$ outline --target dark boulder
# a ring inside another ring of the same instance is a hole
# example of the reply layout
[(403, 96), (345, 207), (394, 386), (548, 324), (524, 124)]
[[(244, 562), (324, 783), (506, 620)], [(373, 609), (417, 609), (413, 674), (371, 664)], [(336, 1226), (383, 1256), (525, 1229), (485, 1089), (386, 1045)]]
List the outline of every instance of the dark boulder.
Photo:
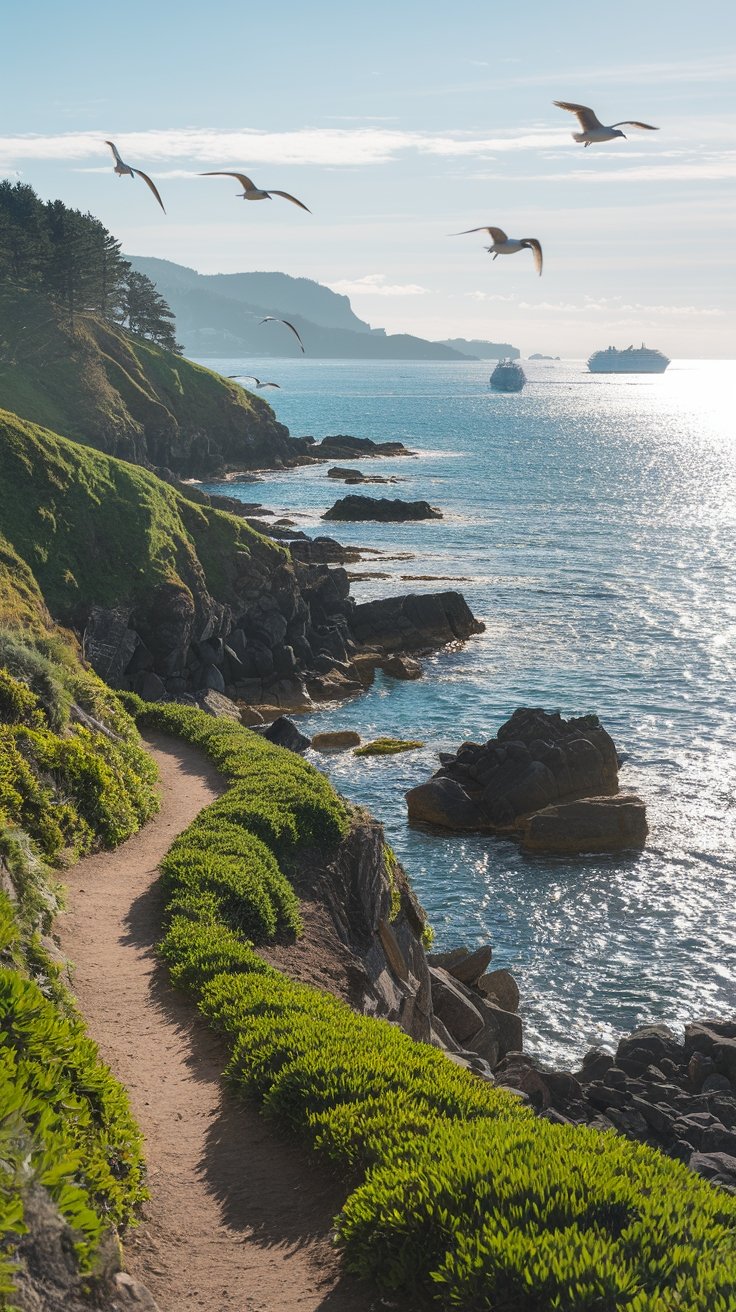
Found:
[(262, 737), (279, 746), (299, 754), (305, 752), (310, 745), (311, 740), (300, 732), (294, 723), (285, 716), (280, 716), (270, 724), (263, 727), (256, 725), (254, 731), (260, 733)]
[(572, 854), (625, 851), (643, 848), (648, 832), (645, 804), (637, 796), (621, 794), (613, 797), (592, 797), (546, 807), (532, 815), (525, 824), (522, 835), (522, 846), (525, 851), (533, 853)]

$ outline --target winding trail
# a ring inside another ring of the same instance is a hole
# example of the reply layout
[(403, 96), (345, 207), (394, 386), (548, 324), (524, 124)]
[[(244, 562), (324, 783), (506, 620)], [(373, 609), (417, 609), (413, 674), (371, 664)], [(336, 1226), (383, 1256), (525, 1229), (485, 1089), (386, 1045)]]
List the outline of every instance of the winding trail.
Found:
[(219, 1080), (228, 1053), (185, 997), (171, 988), (153, 948), (160, 931), (161, 897), (157, 882), (157, 866), (174, 839), (224, 787), (221, 777), (200, 753), (178, 740), (151, 734), (146, 739), (161, 774), (162, 806), (159, 815), (119, 849), (84, 859), (67, 874), (68, 910), (60, 921), (62, 949), (75, 965), (74, 989), (87, 1025), (105, 1060), (129, 1091), (134, 1112), (145, 1135), (151, 1197), (141, 1224), (126, 1241), (127, 1268), (150, 1288), (162, 1312), (369, 1312), (375, 1305), (362, 1286), (342, 1276), (330, 1240), (331, 1222), (344, 1196), (337, 1181), (300, 1146), (270, 1126), (250, 1104), (230, 1093)]

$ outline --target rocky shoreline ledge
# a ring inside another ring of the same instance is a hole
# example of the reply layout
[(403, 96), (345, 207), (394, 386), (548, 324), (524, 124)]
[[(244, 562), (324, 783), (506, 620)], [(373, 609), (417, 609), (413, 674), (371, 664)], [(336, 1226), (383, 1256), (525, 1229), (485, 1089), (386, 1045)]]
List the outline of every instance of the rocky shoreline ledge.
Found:
[[(196, 484), (182, 484), (169, 469), (158, 471), (190, 501), (238, 515), (252, 528), (284, 549), (281, 559), (263, 547), (237, 553), (232, 591), (242, 599), (239, 606), (218, 603), (195, 573), (185, 584), (160, 587), (147, 607), (92, 607), (85, 619), (83, 651), (95, 670), (114, 688), (137, 693), (147, 701), (192, 701), (215, 714), (225, 714), (249, 724), (311, 709), (317, 703), (340, 700), (363, 692), (380, 666), (396, 677), (418, 677), (419, 667), (400, 667), (394, 657), (429, 653), (484, 631), (460, 594), (454, 591), (396, 596), (360, 605), (350, 595), (350, 579), (343, 565), (369, 554), (326, 537), (309, 538), (286, 520), (272, 523), (261, 518), (271, 513), (258, 504), (202, 491)], [(310, 462), (413, 456), (403, 444), (337, 434), (317, 442), (312, 438), (290, 439)], [(427, 504), (347, 496), (342, 504), (357, 502), (380, 508), (379, 518), (439, 517)], [(252, 481), (253, 474), (242, 471), (229, 474), (229, 482)]]

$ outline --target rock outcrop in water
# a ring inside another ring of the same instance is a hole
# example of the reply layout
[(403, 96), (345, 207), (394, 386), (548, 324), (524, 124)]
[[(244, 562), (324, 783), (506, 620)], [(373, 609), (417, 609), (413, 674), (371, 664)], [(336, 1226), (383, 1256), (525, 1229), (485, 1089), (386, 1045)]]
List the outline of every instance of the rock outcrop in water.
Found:
[(337, 500), (331, 508), (322, 515), (323, 520), (345, 522), (372, 521), (386, 523), (443, 519), (442, 512), (425, 500), (409, 501), (392, 498), (377, 498), (353, 494)]
[(359, 438), (349, 435), (333, 435), (324, 437), (319, 443), (312, 438), (301, 438), (305, 451), (309, 456), (319, 460), (328, 459), (339, 460), (361, 458), (414, 456), (401, 442), (377, 442), (369, 438)]
[(519, 708), (492, 739), (483, 744), (466, 742), (453, 754), (442, 754), (440, 768), (429, 781), (410, 790), (406, 795), (409, 819), (455, 830), (517, 833), (529, 851), (566, 853), (621, 850), (643, 846), (647, 833), (645, 809), (639, 798), (618, 794), (618, 759), (614, 743), (595, 715), (565, 720), (558, 713), (550, 714), (538, 708)]
[(462, 595), (454, 590), (440, 593), (419, 593), (400, 595), (356, 605), (351, 614), (351, 628), (355, 641), (384, 655), (396, 652), (419, 654), (468, 638), (484, 631), (485, 625), (475, 618)]

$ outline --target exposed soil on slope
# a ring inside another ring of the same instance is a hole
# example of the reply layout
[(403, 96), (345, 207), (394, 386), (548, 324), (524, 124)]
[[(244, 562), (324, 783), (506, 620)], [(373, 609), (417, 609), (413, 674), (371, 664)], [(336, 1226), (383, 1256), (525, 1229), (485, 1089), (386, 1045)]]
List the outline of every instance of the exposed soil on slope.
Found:
[(151, 1196), (142, 1225), (126, 1239), (128, 1269), (150, 1288), (163, 1312), (367, 1312), (378, 1305), (361, 1286), (341, 1275), (331, 1240), (332, 1223), (346, 1190), (296, 1143), (279, 1134), (248, 1103), (227, 1091), (219, 1077), (227, 1058), (225, 1049), (184, 996), (171, 988), (153, 948), (160, 931), (161, 900), (156, 868), (173, 840), (224, 787), (221, 778), (199, 753), (180, 741), (152, 734), (148, 740), (162, 776), (162, 810), (156, 818), (117, 851), (87, 858), (68, 873), (68, 911), (61, 923), (62, 948), (75, 965), (75, 990), (87, 1025), (105, 1060), (129, 1090), (134, 1112), (145, 1134)]

